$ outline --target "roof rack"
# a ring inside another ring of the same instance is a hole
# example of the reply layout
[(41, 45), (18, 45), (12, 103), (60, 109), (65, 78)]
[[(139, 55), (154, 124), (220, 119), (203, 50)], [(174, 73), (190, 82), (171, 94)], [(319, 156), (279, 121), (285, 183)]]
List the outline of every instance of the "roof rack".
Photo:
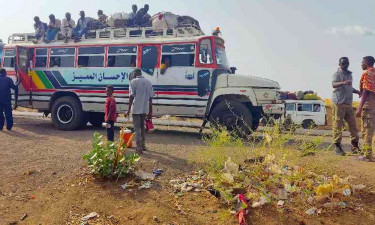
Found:
[[(116, 40), (138, 38), (169, 38), (186, 37), (201, 36), (205, 34), (201, 30), (194, 26), (185, 26), (183, 27), (169, 28), (159, 29), (155, 29), (151, 27), (127, 28), (115, 28), (111, 27), (98, 30), (89, 30), (86, 36), (82, 37), (82, 41), (87, 40)], [(35, 33), (15, 33), (8, 38), (8, 44), (28, 43), (32, 43), (32, 41), (36, 40)], [(60, 31), (53, 42), (63, 42), (63, 37)]]

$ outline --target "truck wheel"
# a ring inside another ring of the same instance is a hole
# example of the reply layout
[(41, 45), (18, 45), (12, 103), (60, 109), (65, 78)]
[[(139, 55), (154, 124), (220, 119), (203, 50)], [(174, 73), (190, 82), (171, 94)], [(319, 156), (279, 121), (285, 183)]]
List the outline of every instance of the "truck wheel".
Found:
[(59, 98), (54, 102), (54, 103), (52, 107), (52, 121), (55, 127), (60, 130), (67, 130), (65, 131), (75, 130), (81, 128), (84, 123), (84, 113), (82, 109), (82, 107), (78, 99), (75, 98), (71, 96), (67, 96)]
[(253, 123), (251, 111), (243, 104), (239, 102), (233, 101), (222, 101), (215, 106), (210, 115), (210, 124), (217, 128), (223, 126), (229, 131), (235, 131), (239, 136), (247, 135), (252, 133), (252, 129)]
[(302, 123), (302, 127), (305, 129), (315, 128), (314, 127), (316, 126), (313, 120), (304, 120)]
[(103, 122), (104, 122), (104, 114), (102, 113), (90, 112), (89, 115), (89, 121), (92, 126), (97, 127), (101, 127)]

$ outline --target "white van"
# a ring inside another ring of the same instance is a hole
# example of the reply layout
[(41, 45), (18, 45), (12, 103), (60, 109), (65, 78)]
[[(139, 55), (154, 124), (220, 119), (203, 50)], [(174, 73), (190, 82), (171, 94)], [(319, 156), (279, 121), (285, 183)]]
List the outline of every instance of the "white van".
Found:
[(298, 125), (302, 125), (302, 127), (306, 129), (316, 125), (322, 126), (327, 124), (326, 108), (324, 101), (318, 100), (285, 100), (285, 118), (289, 116), (293, 122), (293, 123)]

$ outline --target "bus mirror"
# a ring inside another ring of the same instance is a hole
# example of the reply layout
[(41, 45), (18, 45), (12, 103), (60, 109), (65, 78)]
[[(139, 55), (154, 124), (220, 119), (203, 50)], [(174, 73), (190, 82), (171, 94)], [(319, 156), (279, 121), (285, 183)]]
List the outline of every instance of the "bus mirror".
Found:
[(235, 67), (230, 67), (231, 73), (234, 74), (236, 73), (237, 68)]

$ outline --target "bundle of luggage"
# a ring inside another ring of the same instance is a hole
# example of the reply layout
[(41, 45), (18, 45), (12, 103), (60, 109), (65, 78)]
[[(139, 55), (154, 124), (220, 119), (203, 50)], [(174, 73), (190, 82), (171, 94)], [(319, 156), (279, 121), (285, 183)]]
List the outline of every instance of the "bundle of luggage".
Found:
[(117, 12), (119, 13), (115, 13), (108, 17), (107, 24), (111, 27), (119, 28), (132, 27), (152, 27), (155, 32), (161, 32), (164, 28), (171, 29), (181, 27), (194, 27), (199, 30), (201, 30), (199, 23), (197, 20), (189, 16), (179, 16), (171, 12), (160, 12), (152, 16), (148, 16), (148, 14), (141, 15), (137, 16), (137, 14), (130, 14), (122, 12)]
[(281, 92), (280, 95), (280, 99), (283, 100), (321, 100), (321, 98), (314, 92), (310, 90), (311, 91), (299, 91), (294, 93), (290, 92)]

